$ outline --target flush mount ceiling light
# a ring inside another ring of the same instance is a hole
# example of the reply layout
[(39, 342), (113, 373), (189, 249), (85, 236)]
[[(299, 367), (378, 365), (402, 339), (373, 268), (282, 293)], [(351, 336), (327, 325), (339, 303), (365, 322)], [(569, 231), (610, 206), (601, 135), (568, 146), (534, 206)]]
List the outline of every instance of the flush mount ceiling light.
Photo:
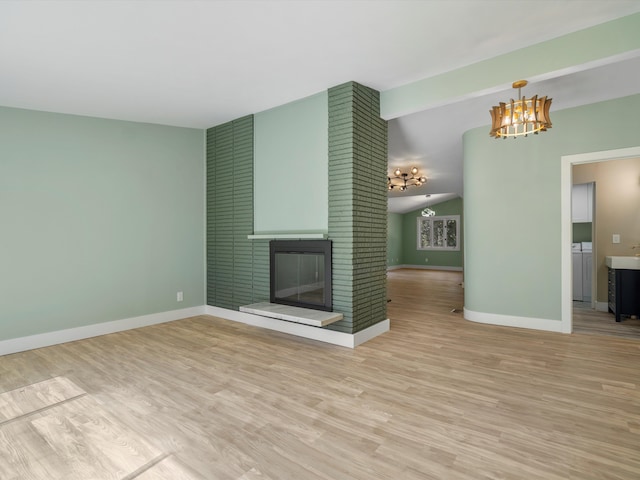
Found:
[(541, 131), (545, 131), (552, 126), (549, 115), (549, 111), (552, 100), (545, 96), (540, 98), (536, 95), (529, 99), (521, 96), (521, 88), (527, 85), (527, 80), (519, 80), (512, 84), (513, 88), (518, 88), (518, 100), (511, 99), (509, 103), (500, 102), (499, 106), (493, 106), (490, 111), (492, 118), (492, 127), (489, 135), (496, 138), (502, 138), (524, 136), (531, 134), (537, 134)]
[(409, 186), (421, 186), (427, 182), (427, 178), (423, 176), (418, 176), (419, 171), (417, 167), (412, 167), (409, 173), (402, 172), (399, 167), (393, 172), (393, 176), (389, 176), (387, 184), (389, 190), (397, 189), (401, 191), (406, 191)]

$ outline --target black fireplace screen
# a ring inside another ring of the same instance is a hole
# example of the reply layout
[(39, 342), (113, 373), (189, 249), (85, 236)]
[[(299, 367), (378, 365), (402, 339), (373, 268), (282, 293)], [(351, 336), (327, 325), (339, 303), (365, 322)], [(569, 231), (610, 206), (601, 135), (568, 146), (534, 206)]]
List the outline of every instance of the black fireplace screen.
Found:
[(332, 311), (331, 286), (331, 240), (272, 240), (270, 244), (270, 302), (327, 311)]

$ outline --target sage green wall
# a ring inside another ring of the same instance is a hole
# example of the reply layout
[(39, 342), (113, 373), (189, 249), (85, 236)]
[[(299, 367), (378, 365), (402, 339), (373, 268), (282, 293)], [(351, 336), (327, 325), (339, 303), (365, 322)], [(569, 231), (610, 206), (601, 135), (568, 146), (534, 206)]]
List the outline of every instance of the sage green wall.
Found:
[(417, 250), (417, 218), (421, 216), (422, 208), (402, 215), (402, 264), (407, 265), (414, 265), (436, 267), (440, 266), (453, 267), (463, 267), (463, 250), (464, 246), (463, 219), (463, 203), (462, 198), (456, 198), (429, 207), (435, 211), (437, 216), (456, 215), (460, 215), (461, 226), (460, 231), (460, 251)]
[(630, 147), (639, 145), (637, 113), (640, 109), (640, 94), (628, 97), (550, 113), (554, 127), (544, 133), (514, 140), (496, 140), (488, 136), (489, 126), (467, 131), (463, 137), (464, 148), (465, 280), (465, 307), (471, 311), (555, 320), (561, 320), (561, 269), (560, 156)]
[[(9, 339), (204, 304), (204, 138), (202, 130), (118, 121), (0, 107), (0, 340)], [(184, 291), (184, 302), (176, 302), (176, 291)]]
[[(327, 233), (328, 227), (328, 96), (327, 91), (259, 113), (254, 115), (255, 140), (255, 197), (254, 228), (256, 234), (293, 232), (298, 233)], [(243, 174), (236, 168), (233, 173)]]
[(387, 266), (394, 266), (403, 264), (402, 257), (403, 247), (402, 243), (403, 235), (402, 221), (403, 215), (399, 213), (388, 212), (387, 223)]

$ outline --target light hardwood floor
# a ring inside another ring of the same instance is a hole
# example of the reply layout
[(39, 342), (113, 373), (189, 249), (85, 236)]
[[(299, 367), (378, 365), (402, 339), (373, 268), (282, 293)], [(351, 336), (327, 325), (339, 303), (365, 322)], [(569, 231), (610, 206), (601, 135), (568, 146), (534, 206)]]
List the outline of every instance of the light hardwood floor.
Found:
[(590, 304), (582, 302), (573, 302), (573, 333), (580, 333), (598, 335), (606, 335), (640, 339), (640, 319), (624, 316), (621, 322), (616, 322), (613, 314), (606, 312), (597, 311), (591, 308)]
[[(12, 355), (0, 357), (0, 393), (58, 376), (68, 378), (127, 429), (192, 472), (193, 478), (242, 480), (389, 479), (549, 479), (640, 479), (640, 340), (580, 334), (568, 335), (476, 324), (451, 311), (462, 308), (461, 274), (454, 272), (396, 270), (389, 273), (389, 312), (391, 331), (352, 350), (204, 316)], [(6, 461), (6, 452), (0, 450), (0, 461)]]
[(90, 396), (67, 378), (56, 377), (0, 394), (0, 477), (4, 480), (24, 480), (37, 479), (60, 480), (104, 480), (117, 479), (191, 480), (197, 477), (170, 455), (157, 450), (145, 438), (131, 431)]

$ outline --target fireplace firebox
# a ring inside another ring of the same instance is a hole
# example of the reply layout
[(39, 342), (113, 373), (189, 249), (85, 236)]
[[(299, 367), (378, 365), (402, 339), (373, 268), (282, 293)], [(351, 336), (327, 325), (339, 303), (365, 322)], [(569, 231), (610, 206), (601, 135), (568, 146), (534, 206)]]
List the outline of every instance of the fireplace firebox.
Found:
[(331, 255), (332, 245), (331, 240), (271, 240), (270, 245), (270, 302), (275, 303), (332, 312)]

